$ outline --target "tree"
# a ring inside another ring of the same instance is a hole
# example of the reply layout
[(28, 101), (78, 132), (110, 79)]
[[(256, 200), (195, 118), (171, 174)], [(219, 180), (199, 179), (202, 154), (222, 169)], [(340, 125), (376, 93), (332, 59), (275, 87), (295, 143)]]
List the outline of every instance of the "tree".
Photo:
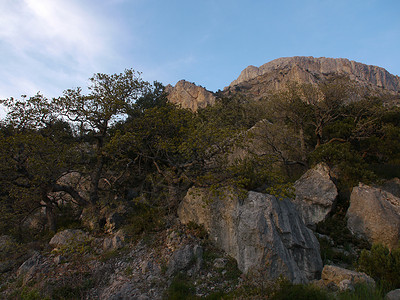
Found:
[[(80, 206), (95, 205), (99, 199), (99, 182), (103, 172), (106, 154), (104, 150), (109, 138), (109, 130), (117, 121), (125, 117), (136, 100), (150, 89), (150, 85), (139, 77), (140, 73), (126, 69), (124, 73), (111, 75), (96, 74), (90, 79), (89, 94), (83, 96), (81, 88), (66, 90), (63, 96), (50, 101), (41, 94), (28, 98), (24, 96), (21, 100), (11, 98), (0, 101), (9, 111), (4, 122), (11, 129), (8, 134), (3, 134), (0, 141), (2, 146), (1, 181), (11, 183), (8, 199), (12, 202), (18, 203), (25, 208), (29, 208), (26, 214), (44, 206), (48, 217), (48, 227), (54, 231), (56, 227), (54, 211), (57, 207), (57, 201), (50, 196), (55, 192), (63, 192), (69, 194), (73, 202)], [(60, 184), (59, 180), (63, 175), (76, 170), (90, 179), (89, 199), (85, 199), (74, 187), (67, 184)]]
[(103, 152), (110, 127), (120, 119), (127, 115), (135, 101), (148, 91), (150, 87), (148, 83), (142, 80), (139, 73), (131, 69), (127, 69), (124, 73), (111, 75), (97, 73), (90, 79), (91, 85), (88, 87), (90, 92), (89, 95), (82, 95), (82, 91), (80, 88), (74, 89), (70, 89), (64, 92), (64, 96), (53, 100), (52, 107), (57, 110), (60, 116), (67, 119), (74, 125), (80, 136), (89, 135), (94, 142), (94, 151), (93, 164), (90, 171), (90, 203), (94, 205), (99, 201), (99, 183), (104, 165), (105, 153)]

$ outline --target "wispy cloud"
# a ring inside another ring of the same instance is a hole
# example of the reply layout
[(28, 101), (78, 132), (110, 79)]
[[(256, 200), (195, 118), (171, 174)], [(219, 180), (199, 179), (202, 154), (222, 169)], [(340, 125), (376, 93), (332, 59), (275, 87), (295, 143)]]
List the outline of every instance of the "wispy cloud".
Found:
[(87, 9), (79, 1), (71, 0), (3, 0), (0, 4), (0, 51), (4, 57), (0, 61), (2, 65), (0, 72), (0, 97), (19, 96), (7, 94), (18, 90), (22, 93), (35, 93), (39, 90), (50, 93), (59, 93), (60, 82), (66, 82), (64, 88), (70, 88), (69, 84), (76, 83), (82, 84), (97, 68), (101, 57), (110, 55), (113, 51), (111, 40), (112, 26), (102, 15), (93, 15), (93, 10)]

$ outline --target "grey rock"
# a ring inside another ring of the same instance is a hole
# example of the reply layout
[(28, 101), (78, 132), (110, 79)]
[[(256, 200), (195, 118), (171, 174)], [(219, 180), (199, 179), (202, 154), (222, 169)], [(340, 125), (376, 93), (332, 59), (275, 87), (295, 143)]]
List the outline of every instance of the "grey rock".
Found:
[(63, 231), (62, 231), (55, 234), (51, 240), (50, 239), (49, 245), (55, 248), (67, 245), (71, 243), (78, 243), (83, 242), (90, 237), (89, 236), (88, 234), (81, 230), (78, 230), (68, 229)]
[(343, 280), (339, 283), (338, 287), (340, 291), (354, 291), (355, 289), (352, 283), (349, 279), (345, 279)]
[(400, 289), (395, 289), (397, 290), (393, 290), (387, 293), (385, 297), (385, 300), (400, 300)]
[(400, 179), (398, 178), (394, 178), (392, 179), (387, 181), (383, 184), (382, 189), (390, 193), (399, 198), (400, 198)]
[(346, 215), (348, 219), (347, 226), (352, 233), (366, 239), (371, 243), (382, 243), (391, 249), (398, 246), (400, 231), (400, 198), (395, 197), (394, 195), (379, 188), (373, 187), (360, 183), (358, 187), (353, 188), (350, 199), (350, 206)]
[(58, 265), (63, 263), (67, 260), (66, 259), (64, 256), (60, 255), (59, 255), (55, 257), (54, 258), (53, 260), (56, 265)]
[(216, 258), (213, 263), (213, 266), (216, 268), (224, 268), (226, 265), (228, 261), (227, 259), (223, 258)]
[(202, 247), (198, 245), (192, 245), (188, 244), (180, 248), (174, 252), (169, 262), (167, 272), (167, 276), (171, 276), (175, 274), (180, 271), (187, 271), (193, 267), (195, 268), (195, 271), (197, 271), (201, 268), (203, 251)]
[(324, 220), (334, 207), (338, 194), (337, 189), (330, 177), (330, 169), (326, 164), (321, 163), (316, 166), (305, 173), (300, 179), (296, 181), (294, 185), (296, 197), (293, 201), (297, 207), (305, 224), (312, 227)]
[(34, 252), (34, 254), (28, 259), (19, 267), (17, 271), (17, 275), (18, 277), (22, 276), (24, 285), (31, 280), (37, 275), (39, 274), (39, 270), (40, 270), (43, 258), (40, 254), (39, 252)]
[(125, 241), (125, 237), (122, 232), (117, 232), (116, 234), (109, 238), (105, 238), (103, 244), (103, 250), (106, 251), (110, 251), (122, 248), (125, 244), (124, 239)]
[(222, 195), (213, 195), (205, 189), (191, 188), (178, 209), (179, 218), (183, 224), (194, 222), (205, 227), (214, 243), (236, 259), (239, 269), (245, 273), (256, 268), (265, 269), (271, 279), (283, 275), (293, 282), (300, 283), (318, 278), (322, 269), (322, 262), (319, 251), (319, 244), (312, 231), (305, 226), (294, 206), (288, 199), (279, 200), (273, 196), (250, 191), (245, 199), (241, 199), (235, 191), (227, 189)]

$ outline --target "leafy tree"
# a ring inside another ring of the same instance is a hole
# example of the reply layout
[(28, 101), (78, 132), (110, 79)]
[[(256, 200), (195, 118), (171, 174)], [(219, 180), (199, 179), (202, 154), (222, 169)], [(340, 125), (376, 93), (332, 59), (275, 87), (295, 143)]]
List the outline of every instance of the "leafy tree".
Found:
[(96, 204), (99, 199), (99, 184), (105, 162), (105, 157), (104, 148), (107, 142), (108, 134), (111, 126), (130, 112), (135, 101), (141, 97), (149, 88), (149, 84), (139, 77), (140, 73), (136, 72), (131, 69), (127, 69), (124, 73), (111, 75), (96, 73), (94, 77), (90, 78), (89, 95), (82, 95), (80, 88), (68, 90), (64, 92), (64, 96), (53, 100), (52, 107), (57, 111), (60, 116), (65, 118), (73, 124), (81, 136), (89, 135), (92, 138), (94, 151), (93, 164), (90, 165), (90, 204)]
[[(80, 206), (95, 205), (99, 199), (99, 182), (102, 175), (106, 155), (104, 151), (109, 139), (109, 130), (115, 123), (130, 111), (134, 101), (149, 89), (149, 84), (143, 81), (135, 71), (126, 69), (124, 73), (111, 75), (97, 74), (90, 79), (89, 94), (83, 95), (80, 88), (65, 91), (63, 96), (50, 101), (42, 95), (38, 94), (31, 98), (24, 97), (20, 100), (12, 98), (1, 100), (1, 104), (5, 105), (9, 111), (4, 123), (10, 128), (8, 135), (3, 133), (1, 140), (2, 149), (1, 181), (11, 183), (7, 198), (14, 208), (19, 206), (25, 210), (25, 216), (45, 205), (48, 221), (48, 227), (54, 231), (56, 227), (54, 211), (57, 207), (57, 201), (50, 196), (52, 192), (63, 192), (69, 194), (74, 202)], [(89, 199), (85, 199), (73, 186), (66, 184), (60, 184), (59, 180), (64, 174), (77, 170), (84, 176), (89, 176), (90, 182)]]

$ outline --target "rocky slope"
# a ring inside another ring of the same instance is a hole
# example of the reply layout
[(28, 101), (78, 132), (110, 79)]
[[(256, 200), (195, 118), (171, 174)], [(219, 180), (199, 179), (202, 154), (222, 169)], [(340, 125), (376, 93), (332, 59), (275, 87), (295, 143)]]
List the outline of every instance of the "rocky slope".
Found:
[(241, 72), (240, 76), (224, 89), (225, 92), (234, 91), (241, 91), (256, 97), (260, 97), (265, 96), (268, 92), (284, 88), (288, 82), (309, 83), (317, 83), (333, 75), (341, 75), (346, 76), (358, 83), (361, 87), (365, 87), (377, 93), (386, 92), (392, 94), (399, 95), (400, 91), (400, 77), (391, 74), (384, 69), (376, 66), (368, 65), (342, 58), (329, 58), (299, 57), (290, 57), (278, 58), (259, 67), (249, 66)]

